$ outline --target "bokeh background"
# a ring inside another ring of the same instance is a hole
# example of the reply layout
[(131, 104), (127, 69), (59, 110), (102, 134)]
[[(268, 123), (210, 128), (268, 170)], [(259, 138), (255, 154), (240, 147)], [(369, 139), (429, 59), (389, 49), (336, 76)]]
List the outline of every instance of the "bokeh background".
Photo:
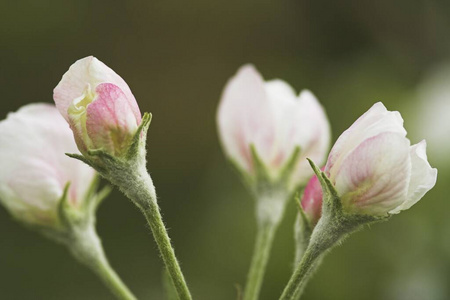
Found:
[[(450, 2), (446, 0), (318, 1), (285, 0), (221, 1), (194, 0), (190, 1), (98, 1), (0, 0), (0, 83), (1, 89), (0, 118), (30, 102), (52, 102), (52, 92), (62, 75), (75, 60), (90, 55), (95, 55), (116, 71), (128, 82), (143, 111), (153, 112), (153, 118), (148, 141), (148, 166), (156, 185), (161, 207), (182, 266), (196, 299), (213, 300), (236, 299), (239, 286), (243, 287), (253, 247), (255, 228), (253, 201), (223, 157), (216, 133), (215, 117), (218, 101), (225, 82), (244, 63), (254, 63), (267, 79), (281, 78), (287, 81), (298, 91), (307, 88), (313, 91), (326, 108), (333, 129), (333, 140), (376, 101), (383, 101), (389, 109), (401, 111), (412, 142), (427, 138), (431, 163), (439, 169), (438, 184), (418, 205), (387, 222), (357, 233), (330, 254), (307, 288), (304, 299), (369, 299), (397, 300), (450, 299), (450, 63)], [(64, 248), (29, 231), (13, 221), (4, 209), (0, 207), (0, 299), (113, 299), (91, 272), (75, 262)], [(134, 206), (116, 190), (99, 210), (98, 228), (112, 264), (140, 299), (164, 299), (161, 283), (162, 264), (144, 219)], [(277, 236), (261, 296), (262, 300), (277, 299), (290, 275), (294, 249), (292, 228), (296, 212), (295, 205), (291, 204)]]

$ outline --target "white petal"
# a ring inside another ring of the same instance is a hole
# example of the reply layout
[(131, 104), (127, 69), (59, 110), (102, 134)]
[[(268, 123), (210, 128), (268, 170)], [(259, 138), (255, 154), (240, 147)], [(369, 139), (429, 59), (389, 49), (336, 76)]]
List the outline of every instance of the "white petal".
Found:
[(69, 193), (69, 201), (75, 205), (79, 205), (83, 200), (95, 174), (92, 169), (80, 162), (65, 156), (65, 153), (78, 153), (77, 148), (74, 142), (72, 133), (65, 121), (54, 106), (47, 104), (32, 104), (23, 107), (15, 113), (10, 113), (6, 120), (0, 121), (0, 161), (3, 165), (0, 169), (0, 199), (13, 215), (28, 215), (28, 221), (33, 222), (32, 217), (43, 218), (49, 215), (49, 211), (55, 211), (57, 201), (62, 195), (65, 184), (71, 182)]
[(385, 132), (365, 140), (355, 149), (350, 153), (342, 164), (342, 167), (336, 175), (336, 181), (335, 185), (338, 192), (342, 199), (344, 205), (355, 212), (376, 215), (385, 215), (393, 209), (405, 201), (407, 196), (411, 167), (409, 152), (410, 145), (409, 140), (400, 133)]
[(252, 166), (250, 152), (250, 145), (254, 144), (260, 156), (265, 162), (269, 161), (271, 156), (275, 133), (274, 118), (271, 112), (271, 105), (267, 97), (263, 79), (254, 67), (249, 64), (240, 68), (236, 75), (229, 80), (224, 90), (218, 110), (218, 126), (220, 139), (227, 155), (244, 170), (251, 172)]
[(58, 109), (68, 122), (68, 116), (67, 111), (73, 101), (83, 95), (88, 86), (91, 90), (95, 90), (98, 84), (103, 83), (112, 83), (118, 86), (126, 96), (130, 103), (137, 119), (140, 120), (141, 117), (140, 112), (135, 99), (130, 89), (124, 80), (110, 68), (93, 56), (89, 56), (75, 62), (63, 76), (61, 80), (54, 90), (54, 97), (55, 103)]
[(282, 147), (287, 150), (287, 155), (290, 156), (295, 147), (300, 146), (301, 153), (295, 173), (292, 179), (294, 185), (304, 184), (313, 174), (309, 164), (305, 158), (309, 158), (319, 165), (323, 164), (330, 145), (330, 126), (325, 111), (312, 93), (307, 90), (303, 90), (300, 94), (295, 103), (285, 112), (283, 120), (285, 127), (282, 133), (284, 140)]
[(389, 132), (398, 133), (405, 137), (406, 135), (406, 131), (403, 126), (403, 120), (399, 112), (393, 111), (394, 112), (388, 111), (382, 103), (378, 102), (372, 106), (369, 110), (354, 122), (338, 139), (332, 149), (329, 156), (326, 168), (326, 170), (333, 182), (334, 177), (339, 170), (341, 164), (349, 153), (365, 140), (384, 132)]
[(269, 80), (269, 81), (265, 82), (265, 87), (267, 95), (274, 106), (282, 106), (288, 104), (297, 102), (297, 96), (295, 90), (286, 82), (279, 79)]
[(410, 147), (410, 151), (412, 168), (408, 191), (407, 200), (403, 203), (391, 211), (389, 212), (393, 214), (401, 212), (400, 211), (408, 209), (420, 200), (430, 189), (434, 187), (437, 179), (437, 168), (432, 168), (427, 160), (426, 149), (426, 143), (424, 139), (423, 141)]
[(238, 74), (227, 84), (219, 109), (218, 115), (219, 131), (222, 143), (229, 157), (240, 165), (244, 170), (251, 171), (251, 163), (249, 145), (254, 144), (258, 153), (273, 176), (277, 176), (282, 168), (291, 157), (296, 147), (300, 147), (302, 155), (298, 166), (292, 179), (292, 185), (298, 185), (305, 182), (313, 174), (305, 157), (309, 157), (321, 164), (329, 147), (330, 131), (328, 121), (323, 109), (311, 92), (305, 90), (297, 97), (293, 88), (285, 82), (278, 79), (264, 82), (260, 74), (251, 66), (245, 66), (239, 70)]

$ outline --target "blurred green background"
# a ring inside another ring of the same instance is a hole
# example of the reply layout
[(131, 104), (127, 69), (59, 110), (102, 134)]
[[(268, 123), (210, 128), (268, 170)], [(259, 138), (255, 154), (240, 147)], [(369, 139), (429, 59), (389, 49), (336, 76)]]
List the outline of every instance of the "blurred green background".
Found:
[[(52, 92), (62, 75), (75, 60), (90, 55), (95, 55), (122, 76), (130, 86), (143, 112), (154, 114), (148, 141), (148, 167), (155, 182), (164, 217), (184, 271), (196, 299), (214, 300), (237, 299), (237, 286), (244, 285), (254, 241), (255, 228), (253, 201), (225, 160), (217, 138), (215, 120), (216, 109), (224, 83), (244, 63), (254, 63), (266, 79), (283, 78), (299, 91), (304, 88), (312, 90), (326, 108), (333, 129), (333, 140), (376, 101), (383, 101), (389, 109), (401, 111), (412, 143), (433, 135), (438, 126), (443, 133), (428, 141), (430, 162), (439, 169), (438, 184), (416, 206), (384, 223), (358, 233), (332, 252), (307, 288), (304, 299), (406, 299), (450, 299), (450, 204), (448, 200), (450, 173), (450, 106), (436, 107), (444, 118), (436, 120), (434, 112), (428, 113), (433, 123), (424, 114), (431, 102), (425, 86), (450, 57), (450, 2), (445, 0), (355, 1), (301, 1), (297, 0), (211, 1), (202, 0), (184, 1), (98, 1), (72, 0), (66, 1), (0, 0), (1, 84), (0, 118), (29, 102), (52, 102)], [(92, 273), (75, 262), (64, 248), (29, 231), (13, 221), (4, 209), (0, 208), (0, 299), (109, 299), (113, 298)], [(112, 264), (140, 299), (164, 299), (161, 284), (162, 264), (144, 218), (124, 196), (115, 191), (99, 210), (98, 229)], [(261, 296), (262, 300), (277, 299), (290, 275), (294, 250), (292, 229), (297, 209), (291, 204), (277, 236)], [(444, 89), (450, 80), (450, 71), (441, 76), (443, 99), (450, 100)]]

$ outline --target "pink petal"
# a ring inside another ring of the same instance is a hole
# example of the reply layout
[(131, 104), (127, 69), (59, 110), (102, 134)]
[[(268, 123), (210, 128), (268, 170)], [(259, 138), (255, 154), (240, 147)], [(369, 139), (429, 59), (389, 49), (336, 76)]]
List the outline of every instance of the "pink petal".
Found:
[(354, 150), (350, 153), (342, 164), (335, 177), (335, 186), (343, 202), (343, 205), (357, 212), (378, 215), (384, 215), (405, 201), (411, 172), (411, 164), (409, 154), (409, 140), (399, 133), (385, 132), (365, 140)]
[(104, 83), (97, 86), (96, 91), (97, 96), (92, 103), (87, 106), (87, 113), (86, 128), (89, 136), (95, 148), (102, 148), (111, 153), (120, 153), (128, 146), (128, 141), (135, 133), (139, 125), (136, 119), (131, 106), (124, 92), (116, 85), (108, 83)]
[(303, 209), (306, 214), (310, 219), (313, 224), (317, 223), (321, 216), (322, 208), (322, 202), (323, 194), (321, 186), (319, 180), (315, 174), (310, 180), (306, 186), (302, 197), (301, 204)]

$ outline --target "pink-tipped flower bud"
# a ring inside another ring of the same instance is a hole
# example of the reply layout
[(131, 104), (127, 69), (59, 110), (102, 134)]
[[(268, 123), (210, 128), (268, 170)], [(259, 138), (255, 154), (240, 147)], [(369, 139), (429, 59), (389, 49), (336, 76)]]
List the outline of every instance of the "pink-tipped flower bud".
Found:
[(10, 113), (6, 119), (0, 122), (0, 201), (11, 214), (18, 220), (29, 225), (35, 225), (55, 229), (61, 228), (61, 223), (58, 207), (63, 198), (66, 185), (70, 183), (64, 199), (69, 206), (75, 210), (79, 210), (86, 200), (88, 191), (95, 177), (95, 171), (86, 165), (80, 162), (65, 156), (64, 152), (78, 152), (69, 128), (54, 106), (47, 104), (31, 104), (23, 107), (14, 113)]
[(314, 175), (305, 187), (301, 201), (301, 205), (303, 210), (307, 217), (310, 223), (310, 225), (315, 226), (319, 220), (321, 216), (322, 210), (322, 200), (323, 194), (322, 190), (321, 185), (316, 175)]
[(63, 76), (61, 80), (54, 90), (54, 101), (59, 111), (70, 125), (74, 134), (79, 150), (84, 154), (89, 150), (102, 150), (114, 156), (120, 156), (125, 153), (141, 122), (141, 114), (136, 101), (130, 89), (124, 80), (110, 68), (94, 57), (90, 56), (76, 61)]
[(427, 160), (425, 141), (411, 146), (403, 125), (403, 120), (399, 112), (389, 112), (380, 101), (374, 105), (340, 136), (331, 151), (324, 171), (335, 187), (341, 200), (344, 209), (355, 213), (379, 216), (398, 213), (409, 208), (421, 199), (435, 184), (437, 176), (437, 169), (431, 167)]
[(263, 78), (253, 66), (247, 65), (240, 68), (235, 76), (229, 80), (224, 90), (218, 110), (218, 125), (219, 135), (225, 152), (229, 159), (242, 171), (251, 176), (255, 176), (255, 168), (251, 148), (253, 146), (258, 156), (273, 178), (278, 177), (297, 149), (301, 150), (300, 155), (296, 161), (289, 184), (291, 187), (306, 183), (312, 172), (306, 159), (308, 157), (314, 159), (319, 163), (323, 163), (329, 146), (330, 136), (329, 124), (324, 110), (312, 93), (306, 90), (302, 91), (299, 95), (285, 82), (281, 80), (273, 80), (265, 82)]

